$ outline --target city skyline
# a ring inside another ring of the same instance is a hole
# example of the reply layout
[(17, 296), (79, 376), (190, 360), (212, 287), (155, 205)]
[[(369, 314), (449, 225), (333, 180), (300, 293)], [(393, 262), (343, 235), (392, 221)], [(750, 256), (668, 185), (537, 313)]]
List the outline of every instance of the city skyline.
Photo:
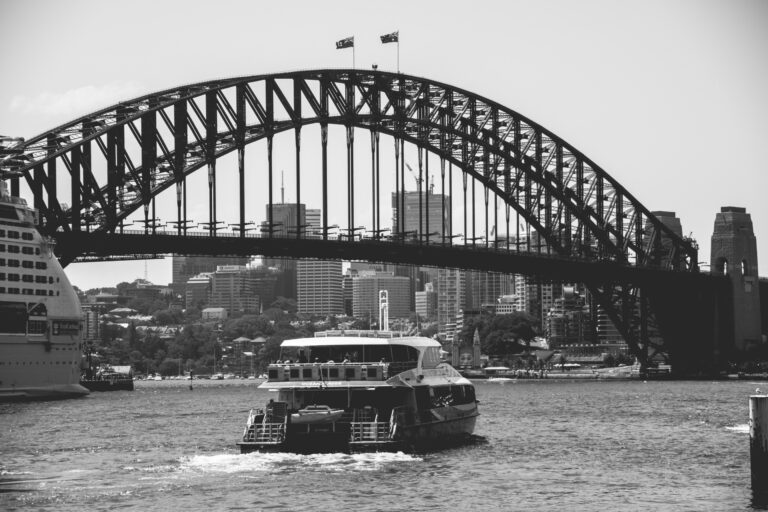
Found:
[[(768, 5), (757, 2), (649, 2), (617, 5), (607, 2), (550, 2), (542, 5), (481, 3), (472, 10), (474, 24), (454, 15), (461, 4), (448, 4), (438, 13), (423, 5), (407, 5), (412, 17), (399, 16), (396, 9), (371, 18), (364, 6), (340, 1), (331, 5), (348, 13), (338, 20), (328, 15), (328, 8), (300, 2), (287, 9), (260, 5), (258, 13), (275, 21), (255, 35), (249, 30), (229, 30), (236, 39), (227, 52), (194, 38), (210, 20), (209, 13), (196, 2), (153, 4), (153, 28), (162, 28), (167, 37), (147, 39), (107, 37), (112, 17), (121, 17), (124, 23), (142, 23), (141, 7), (85, 1), (31, 6), (12, 0), (0, 6), (0, 40), (16, 50), (1, 57), (5, 68), (26, 70), (0, 85), (0, 134), (29, 137), (90, 111), (151, 91), (221, 76), (251, 75), (295, 68), (349, 67), (349, 53), (336, 51), (332, 43), (349, 33), (356, 34), (357, 68), (395, 69), (394, 47), (379, 44), (377, 36), (399, 29), (402, 48), (401, 71), (432, 78), (478, 93), (522, 113), (564, 138), (599, 164), (651, 210), (674, 211), (681, 221), (684, 235), (692, 234), (701, 247), (699, 261), (708, 263), (711, 229), (721, 206), (745, 206), (755, 225), (761, 274), (768, 274), (768, 203), (760, 198), (766, 184), (759, 147), (768, 134), (768, 101), (763, 92), (768, 87), (768, 35), (762, 28), (768, 20)], [(75, 264), (66, 269), (72, 283), (84, 289), (144, 277), (145, 261)], [(65, 47), (85, 48), (98, 65), (73, 66), (46, 58), (52, 40)], [(162, 284), (171, 281), (169, 259), (146, 262), (149, 280)], [(287, 201), (294, 196), (292, 152), (284, 149), (276, 161), (276, 169), (285, 169)], [(226, 1), (222, 8), (242, 14), (232, 23), (242, 23), (256, 15), (256, 5)], [(24, 26), (36, 25), (45, 36), (17, 48), (12, 42), (21, 39)], [(87, 37), (71, 30), (76, 16), (89, 20)], [(418, 21), (427, 14), (437, 22), (426, 29)], [(96, 41), (110, 39), (110, 59)], [(316, 147), (305, 152), (304, 165), (310, 167)], [(173, 55), (168, 61), (147, 59), (146, 55)], [(316, 135), (308, 129), (302, 140), (315, 141)], [(318, 208), (318, 202), (305, 199), (302, 189), (302, 203)], [(264, 160), (258, 156), (247, 161), (262, 167)], [(178, 40), (187, 41), (185, 50), (175, 47)], [(46, 66), (29, 66), (27, 62), (46, 62)], [(196, 205), (202, 212), (207, 207), (201, 199)], [(182, 23), (163, 23), (181, 16)], [(221, 162), (222, 174), (231, 163)]]

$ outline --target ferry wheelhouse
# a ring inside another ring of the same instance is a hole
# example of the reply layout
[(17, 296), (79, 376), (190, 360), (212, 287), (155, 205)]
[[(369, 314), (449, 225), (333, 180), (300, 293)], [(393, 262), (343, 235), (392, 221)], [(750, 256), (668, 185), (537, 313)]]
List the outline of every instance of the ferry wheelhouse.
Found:
[(387, 451), (427, 449), (451, 444), (466, 438), (473, 433), (478, 411), (473, 384), (440, 358), (440, 343), (429, 338), (408, 336), (388, 331), (329, 331), (315, 334), (314, 338), (285, 340), (281, 346), (281, 360), (268, 366), (268, 380), (259, 387), (278, 391), (277, 400), (271, 399), (264, 409), (250, 411), (240, 445), (241, 453), (255, 451), (289, 451), (301, 453), (372, 450)]

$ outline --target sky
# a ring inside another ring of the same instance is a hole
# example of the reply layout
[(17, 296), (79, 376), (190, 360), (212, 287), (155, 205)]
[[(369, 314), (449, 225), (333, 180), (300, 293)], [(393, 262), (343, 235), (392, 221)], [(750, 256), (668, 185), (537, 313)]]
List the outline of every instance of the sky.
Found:
[[(335, 40), (355, 36), (355, 63), (358, 68), (396, 70), (396, 45), (380, 45), (379, 35), (400, 30), (400, 71), (454, 85), (497, 101), (544, 126), (583, 152), (623, 185), (650, 210), (676, 211), (685, 233), (699, 241), (701, 263), (710, 261), (710, 241), (715, 215), (722, 206), (744, 206), (751, 215), (758, 243), (759, 272), (768, 276), (768, 161), (763, 154), (768, 136), (768, 2), (757, 0), (537, 1), (390, 1), (375, 9), (370, 1), (179, 1), (3, 0), (0, 4), (0, 134), (30, 138), (87, 113), (153, 91), (211, 79), (305, 69), (351, 67), (351, 50), (335, 50)], [(160, 285), (171, 281), (171, 259), (70, 265), (65, 269), (72, 283), (85, 290), (145, 276)], [(264, 210), (261, 196), (252, 198), (254, 218)], [(319, 151), (317, 143), (302, 156), (310, 162)], [(261, 158), (264, 148), (248, 148), (253, 158)], [(279, 162), (291, 162), (292, 153), (285, 149)], [(290, 168), (286, 167), (286, 189), (292, 187)]]

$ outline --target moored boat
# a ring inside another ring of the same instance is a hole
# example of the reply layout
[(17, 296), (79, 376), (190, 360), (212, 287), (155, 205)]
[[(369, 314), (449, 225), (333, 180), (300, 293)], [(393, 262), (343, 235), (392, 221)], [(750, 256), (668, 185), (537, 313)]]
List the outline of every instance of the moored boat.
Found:
[(462, 441), (473, 433), (478, 411), (473, 384), (440, 358), (440, 344), (435, 340), (386, 331), (330, 331), (316, 334), (314, 338), (286, 340), (281, 345), (281, 360), (268, 366), (268, 379), (260, 388), (278, 391), (277, 400), (271, 400), (264, 409), (252, 410), (248, 417), (242, 439), (238, 444), (243, 454), (253, 451), (289, 451), (302, 453), (376, 450), (385, 451), (430, 449)]

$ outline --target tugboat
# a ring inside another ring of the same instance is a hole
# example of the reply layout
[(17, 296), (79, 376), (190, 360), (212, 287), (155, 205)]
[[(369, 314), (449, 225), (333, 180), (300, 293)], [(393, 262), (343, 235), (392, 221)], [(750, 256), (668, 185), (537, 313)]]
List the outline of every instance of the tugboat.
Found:
[(473, 384), (440, 358), (441, 345), (435, 340), (389, 331), (328, 331), (315, 334), (315, 338), (288, 339), (282, 343), (280, 360), (268, 367), (268, 380), (258, 387), (278, 391), (277, 400), (271, 399), (264, 409), (250, 411), (239, 447), (242, 453), (257, 451), (285, 451), (301, 453), (379, 451), (420, 451), (460, 443), (472, 434), (479, 413)]

